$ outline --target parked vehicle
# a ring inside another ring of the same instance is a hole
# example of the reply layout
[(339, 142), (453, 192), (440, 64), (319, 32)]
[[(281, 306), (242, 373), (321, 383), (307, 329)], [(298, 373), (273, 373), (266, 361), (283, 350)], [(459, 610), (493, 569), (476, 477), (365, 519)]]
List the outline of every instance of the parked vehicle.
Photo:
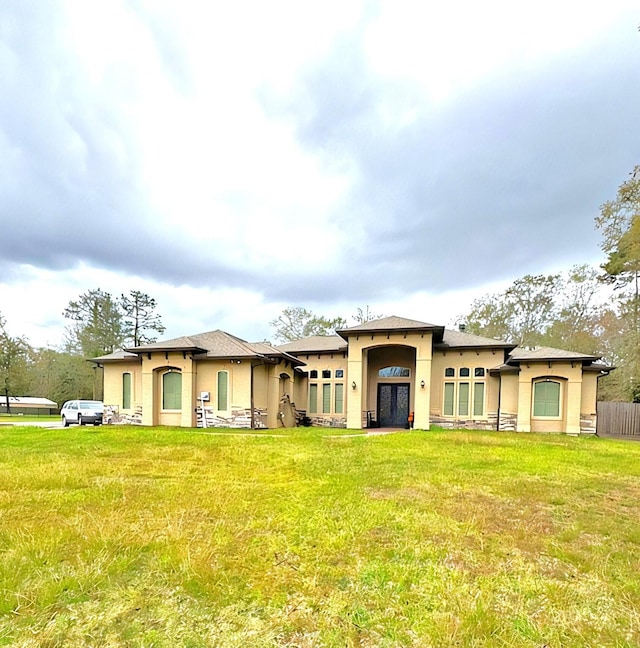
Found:
[(102, 424), (104, 408), (103, 402), (99, 401), (78, 400), (66, 401), (61, 410), (62, 423), (64, 427), (68, 427), (72, 423), (76, 423), (79, 425), (92, 424), (96, 426)]

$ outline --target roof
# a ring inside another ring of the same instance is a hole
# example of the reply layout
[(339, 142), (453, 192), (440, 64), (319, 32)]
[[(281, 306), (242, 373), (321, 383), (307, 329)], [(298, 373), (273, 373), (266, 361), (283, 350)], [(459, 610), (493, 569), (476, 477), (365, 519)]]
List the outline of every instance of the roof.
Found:
[(436, 343), (434, 346), (439, 349), (447, 347), (454, 348), (460, 348), (465, 347), (478, 348), (482, 347), (512, 349), (516, 346), (515, 344), (476, 335), (460, 331), (445, 329), (442, 342)]
[(415, 320), (394, 316), (386, 317), (369, 321), (358, 325), (337, 331), (338, 335), (346, 339), (351, 335), (356, 335), (360, 333), (392, 332), (415, 331), (430, 331), (435, 333), (437, 338), (441, 338), (444, 331), (444, 327)]
[(311, 353), (344, 352), (347, 348), (347, 344), (345, 340), (338, 335), (319, 336), (319, 335), (293, 341), (279, 345), (277, 348), (287, 353)]
[(125, 360), (135, 360), (139, 357), (135, 354), (121, 349), (119, 349), (111, 353), (103, 356), (92, 358), (88, 358), (88, 361), (93, 362), (98, 362), (102, 363), (109, 362), (113, 362)]
[(533, 348), (517, 347), (511, 352), (507, 362), (534, 361), (563, 360), (588, 361), (592, 362), (601, 358), (601, 356), (585, 354), (566, 350), (557, 349), (550, 347), (537, 347)]
[[(49, 407), (57, 407), (57, 403), (47, 398), (41, 397), (15, 397), (9, 396), (9, 405), (15, 405)], [(6, 405), (6, 399), (4, 395), (0, 397), (0, 406)]]
[(286, 358), (296, 364), (301, 363), (296, 358), (266, 342), (250, 343), (221, 330), (215, 330), (189, 336), (185, 336), (131, 348), (126, 350), (131, 354), (142, 354), (157, 351), (175, 351), (192, 352), (197, 359), (206, 358)]

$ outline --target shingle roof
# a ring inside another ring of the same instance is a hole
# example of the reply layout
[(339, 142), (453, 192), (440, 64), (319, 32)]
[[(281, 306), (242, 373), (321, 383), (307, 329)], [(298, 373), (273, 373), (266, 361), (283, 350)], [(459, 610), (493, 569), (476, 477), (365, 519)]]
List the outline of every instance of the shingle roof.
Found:
[(192, 351), (197, 358), (249, 358), (272, 357), (286, 357), (295, 363), (299, 363), (298, 359), (275, 347), (265, 342), (251, 343), (220, 330), (213, 331), (162, 341), (127, 349), (131, 353), (138, 354), (156, 351)]
[(455, 330), (445, 329), (442, 342), (436, 343), (435, 348), (452, 347), (460, 348), (463, 347), (471, 347), (476, 348), (480, 347), (501, 348), (512, 349), (517, 345), (503, 341), (493, 339)]
[(372, 331), (381, 330), (399, 329), (403, 330), (408, 329), (442, 328), (436, 325), (415, 320), (394, 316), (390, 316), (382, 318), (368, 321), (358, 325), (340, 330), (344, 332)]
[(391, 316), (373, 320), (351, 327), (336, 331), (339, 335), (345, 338), (352, 334), (381, 332), (393, 331), (426, 330), (434, 331), (441, 334), (444, 329), (444, 327), (415, 320), (394, 316)]
[(598, 360), (601, 356), (585, 354), (576, 352), (548, 347), (537, 347), (532, 349), (528, 349), (523, 347), (516, 347), (510, 354), (508, 362), (532, 361), (557, 360), (569, 360), (592, 361)]
[(291, 353), (336, 352), (341, 352), (346, 351), (347, 347), (346, 341), (338, 335), (329, 335), (327, 336), (312, 336), (298, 340), (279, 345), (277, 348), (287, 353)]
[(91, 362), (105, 362), (125, 360), (133, 360), (137, 359), (137, 355), (129, 352), (122, 349), (119, 349), (111, 353), (103, 356), (92, 358), (86, 359)]

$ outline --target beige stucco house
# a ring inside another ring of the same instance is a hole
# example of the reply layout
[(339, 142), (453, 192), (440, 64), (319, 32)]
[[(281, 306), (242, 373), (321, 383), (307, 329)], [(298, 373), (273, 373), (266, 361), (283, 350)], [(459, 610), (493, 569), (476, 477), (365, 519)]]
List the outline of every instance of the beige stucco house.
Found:
[(277, 346), (266, 343), (249, 343), (220, 330), (151, 344), (117, 352), (94, 360), (104, 367), (104, 404), (113, 414), (113, 419), (155, 425), (267, 428), (288, 427), (298, 423), (358, 429), (369, 427), (408, 427), (428, 429), (432, 426), (546, 432), (595, 433), (597, 379), (611, 370), (597, 356), (549, 348), (528, 349), (427, 323), (398, 317), (387, 317), (341, 330), (331, 336), (316, 336)]

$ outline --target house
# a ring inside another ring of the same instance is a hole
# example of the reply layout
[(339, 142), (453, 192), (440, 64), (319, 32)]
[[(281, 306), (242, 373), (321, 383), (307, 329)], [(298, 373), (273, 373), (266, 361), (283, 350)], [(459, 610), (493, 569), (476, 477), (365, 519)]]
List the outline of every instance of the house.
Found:
[(596, 356), (549, 348), (530, 349), (394, 315), (337, 331), (337, 335), (312, 337), (277, 346), (266, 343), (249, 343), (220, 330), (136, 347), (92, 360), (104, 366), (104, 400), (117, 414), (116, 420), (136, 420), (146, 425), (261, 427), (287, 427), (301, 421), (314, 425), (361, 429), (367, 427), (407, 427), (410, 421), (416, 429), (428, 429), (431, 425), (480, 429), (579, 433), (595, 433), (597, 380), (611, 370)]

